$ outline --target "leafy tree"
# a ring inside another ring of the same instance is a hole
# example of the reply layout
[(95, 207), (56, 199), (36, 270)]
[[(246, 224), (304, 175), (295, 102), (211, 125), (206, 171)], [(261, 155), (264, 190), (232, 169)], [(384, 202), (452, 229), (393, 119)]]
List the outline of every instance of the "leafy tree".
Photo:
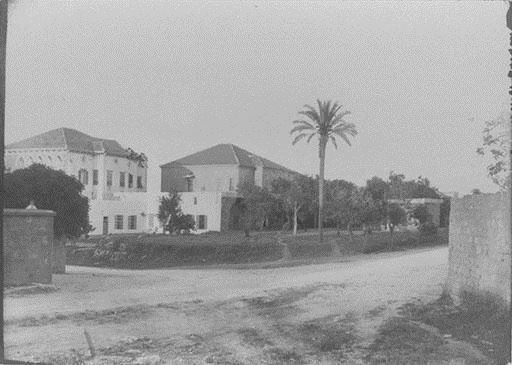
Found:
[(435, 186), (432, 186), (428, 178), (420, 176), (415, 180), (406, 180), (405, 175), (396, 173), (391, 171), (389, 176), (388, 185), (389, 183), (388, 198), (393, 199), (403, 199), (426, 198), (432, 198), (437, 199), (441, 197), (441, 195)]
[(392, 249), (393, 245), (393, 234), (395, 227), (402, 223), (406, 216), (406, 212), (405, 211), (400, 205), (396, 203), (393, 203), (388, 205), (388, 215), (389, 227), (391, 236), (390, 245), (390, 249)]
[(366, 185), (366, 189), (370, 194), (375, 201), (385, 201), (389, 193), (390, 187), (387, 182), (380, 178), (375, 176), (368, 180), (367, 179)]
[(319, 237), (321, 243), (323, 240), (323, 217), (324, 195), (324, 175), (326, 146), (330, 140), (336, 149), (337, 147), (336, 136), (345, 141), (349, 146), (352, 145), (348, 137), (358, 135), (354, 124), (345, 121), (343, 118), (351, 112), (347, 111), (341, 111), (342, 106), (335, 103), (331, 105), (331, 101), (323, 101), (317, 100), (318, 110), (309, 105), (304, 105), (305, 110), (298, 112), (309, 120), (300, 119), (292, 122), (297, 125), (289, 132), (295, 135), (292, 145), (307, 137), (308, 144), (315, 136), (318, 138), (320, 167), (319, 168), (319, 190), (318, 219)]
[(365, 234), (370, 233), (369, 227), (381, 218), (380, 217), (377, 205), (369, 193), (366, 192), (364, 188), (357, 188), (354, 184), (353, 188), (342, 193), (334, 200), (337, 201), (339, 212), (337, 213), (340, 220), (341, 220), (341, 224), (346, 225), (351, 241), (353, 240), (353, 228), (363, 226)]
[(407, 182), (410, 187), (406, 189), (407, 198), (427, 198), (438, 199), (442, 196), (437, 189), (431, 185), (429, 179), (425, 177), (419, 176), (418, 179)]
[(388, 198), (393, 199), (405, 199), (405, 175), (402, 174), (398, 174), (393, 171), (391, 171), (388, 179), (389, 189), (389, 194)]
[(367, 180), (365, 190), (369, 193), (373, 200), (377, 208), (380, 219), (380, 223), (386, 223), (382, 221), (384, 221), (387, 216), (387, 201), (390, 191), (390, 187), (387, 182), (382, 179), (378, 177), (374, 176), (369, 180)]
[(390, 230), (391, 233), (393, 233), (395, 227), (397, 226), (405, 220), (406, 214), (405, 210), (398, 204), (397, 203), (393, 203), (388, 205), (388, 218)]
[(351, 215), (351, 198), (352, 194), (357, 188), (355, 184), (342, 180), (336, 180), (332, 181), (327, 181), (325, 185), (325, 197), (326, 195), (325, 214), (326, 218), (333, 222), (337, 229), (339, 235), (339, 230), (341, 226), (346, 226), (349, 224)]
[(167, 231), (171, 233), (175, 233), (180, 234), (182, 231), (189, 232), (195, 228), (194, 218), (190, 215), (184, 215), (180, 207), (181, 199), (177, 192), (170, 192), (167, 196), (160, 197), (160, 202), (158, 215), (157, 215), (164, 228), (164, 233)]
[(490, 159), (490, 163), (487, 167), (488, 174), (492, 181), (496, 184), (503, 190), (510, 189), (511, 178), (510, 165), (511, 144), (510, 133), (510, 122), (511, 116), (510, 112), (502, 112), (497, 118), (485, 122), (485, 126), (483, 130), (483, 139), (482, 146), (477, 149), (477, 153)]
[(412, 217), (418, 220), (420, 224), (421, 225), (425, 224), (429, 219), (430, 215), (426, 206), (422, 204), (415, 207), (414, 208), (412, 213)]
[(40, 164), (34, 164), (29, 167), (5, 174), (4, 179), (5, 208), (26, 208), (32, 199), (38, 209), (52, 210), (56, 212), (54, 223), (54, 233), (56, 237), (76, 237), (88, 233), (93, 229), (89, 223), (89, 203), (88, 198), (82, 195), (83, 185), (75, 178), (67, 175), (62, 171), (57, 171)]
[(314, 189), (311, 178), (302, 175), (298, 175), (292, 180), (281, 178), (276, 179), (272, 183), (272, 191), (283, 201), (287, 213), (288, 223), (292, 220), (293, 230), (293, 235), (297, 234), (298, 219), (299, 213), (302, 209), (310, 205), (314, 198)]
[(269, 216), (273, 214), (278, 205), (275, 198), (264, 188), (257, 186), (250, 182), (246, 182), (239, 186), (238, 191), (243, 196), (242, 211), (242, 218), (245, 235), (248, 237), (251, 229), (262, 229)]

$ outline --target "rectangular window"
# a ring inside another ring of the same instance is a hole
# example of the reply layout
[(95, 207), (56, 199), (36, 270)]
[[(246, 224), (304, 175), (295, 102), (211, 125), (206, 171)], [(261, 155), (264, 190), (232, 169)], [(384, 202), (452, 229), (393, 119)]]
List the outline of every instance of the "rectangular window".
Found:
[(207, 229), (207, 216), (205, 215), (199, 215), (198, 218), (198, 229)]
[(79, 181), (84, 185), (87, 185), (88, 183), (88, 171), (84, 169), (80, 169), (78, 173), (78, 177)]
[(123, 228), (123, 215), (116, 215), (115, 218), (115, 229), (118, 230), (122, 230)]
[(142, 181), (142, 176), (137, 176), (137, 187), (138, 189), (142, 189), (143, 188)]
[(107, 186), (112, 186), (113, 180), (113, 171), (111, 170), (107, 170)]
[(197, 197), (194, 197), (194, 205), (197, 205)]
[(95, 169), (93, 171), (93, 185), (98, 185), (98, 171), (99, 170)]
[(129, 188), (133, 188), (133, 176), (134, 175), (130, 174), (128, 176), (128, 186)]
[(193, 182), (192, 178), (186, 178), (187, 188), (187, 192), (192, 192), (193, 190)]
[(229, 191), (233, 191), (233, 180), (231, 177), (229, 180)]
[(132, 230), (136, 230), (137, 228), (137, 216), (135, 215), (130, 215), (132, 216), (128, 216), (128, 229)]
[(120, 172), (120, 187), (125, 187), (125, 174), (124, 172)]

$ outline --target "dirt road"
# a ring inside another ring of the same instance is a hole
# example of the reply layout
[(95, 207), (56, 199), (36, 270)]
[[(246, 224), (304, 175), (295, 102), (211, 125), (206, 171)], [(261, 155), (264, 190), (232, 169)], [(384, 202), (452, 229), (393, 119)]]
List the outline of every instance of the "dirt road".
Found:
[[(267, 269), (148, 270), (132, 271), (75, 267), (67, 267), (67, 274), (53, 276), (57, 291), (27, 295), (9, 294), (5, 301), (5, 332), (6, 354), (15, 359), (47, 359), (74, 349), (84, 354), (87, 348), (83, 332), (84, 327), (90, 332), (96, 347), (106, 349), (102, 353), (121, 354), (129, 348), (136, 354), (157, 354), (161, 360), (176, 363), (252, 363), (313, 362), (336, 363), (341, 357), (356, 364), (381, 321), (393, 314), (396, 307), (410, 300), (428, 301), (440, 296), (447, 269), (447, 247), (367, 256), (348, 262)], [(345, 344), (358, 344), (349, 350), (338, 343), (328, 351), (298, 350), (304, 345), (311, 347), (322, 338), (341, 338), (331, 325), (339, 322), (346, 335)], [(141, 348), (140, 341), (147, 341)]]

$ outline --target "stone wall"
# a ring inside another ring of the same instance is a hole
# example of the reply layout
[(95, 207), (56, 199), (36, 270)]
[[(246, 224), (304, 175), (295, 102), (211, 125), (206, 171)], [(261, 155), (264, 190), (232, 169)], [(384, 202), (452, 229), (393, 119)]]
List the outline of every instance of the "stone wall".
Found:
[(45, 210), (5, 209), (3, 217), (4, 263), (4, 279), (5, 285), (20, 285), (32, 283), (51, 283), (52, 267), (52, 252), (54, 235), (53, 228), (54, 212)]
[(498, 193), (490, 194), (473, 195), (451, 200), (449, 239), (449, 268), (446, 289), (456, 300), (462, 291), (466, 291), (476, 294), (491, 294), (500, 297), (510, 304), (511, 255), (510, 194)]

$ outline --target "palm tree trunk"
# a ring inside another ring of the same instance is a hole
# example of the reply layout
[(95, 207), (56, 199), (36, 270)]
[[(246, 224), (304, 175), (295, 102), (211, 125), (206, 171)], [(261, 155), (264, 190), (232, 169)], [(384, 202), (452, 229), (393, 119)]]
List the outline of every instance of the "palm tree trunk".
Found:
[(297, 217), (298, 207), (296, 201), (294, 204), (293, 222), (293, 235), (297, 235)]
[(324, 194), (324, 179), (325, 157), (326, 143), (327, 141), (325, 137), (320, 137), (319, 148), (320, 169), (319, 174), (319, 204), (318, 221), (319, 239), (320, 243), (323, 242), (323, 216)]

